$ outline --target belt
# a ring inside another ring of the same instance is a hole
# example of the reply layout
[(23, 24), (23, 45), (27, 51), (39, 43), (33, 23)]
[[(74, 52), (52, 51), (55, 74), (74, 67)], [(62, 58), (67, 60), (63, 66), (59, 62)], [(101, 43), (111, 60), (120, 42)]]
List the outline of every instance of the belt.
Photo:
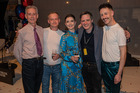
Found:
[(56, 66), (61, 64), (57, 64), (51, 65), (47, 63), (43, 63), (48, 66)]
[(39, 60), (44, 59), (46, 59), (46, 57), (41, 56), (39, 57), (34, 57), (33, 59)]
[(107, 62), (103, 61), (104, 63), (105, 64), (110, 65), (114, 65), (119, 64), (119, 61), (113, 62)]
[(83, 65), (92, 66), (96, 66), (96, 62), (83, 62)]

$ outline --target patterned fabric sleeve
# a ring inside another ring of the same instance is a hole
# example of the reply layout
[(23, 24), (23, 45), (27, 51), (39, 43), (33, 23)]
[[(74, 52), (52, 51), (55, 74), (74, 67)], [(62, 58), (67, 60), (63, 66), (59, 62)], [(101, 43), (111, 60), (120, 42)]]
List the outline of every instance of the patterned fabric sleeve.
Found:
[(73, 55), (72, 51), (68, 49), (68, 45), (66, 44), (68, 44), (67, 37), (68, 36), (64, 35), (61, 37), (60, 44), (60, 56), (61, 56), (63, 60), (68, 61), (72, 61), (71, 58)]

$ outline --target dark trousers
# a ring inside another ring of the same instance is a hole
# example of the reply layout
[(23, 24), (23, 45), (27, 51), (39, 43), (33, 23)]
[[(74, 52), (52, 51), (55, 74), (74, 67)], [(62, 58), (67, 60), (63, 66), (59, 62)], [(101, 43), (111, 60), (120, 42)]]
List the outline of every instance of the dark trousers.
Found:
[(23, 85), (25, 92), (26, 93), (38, 93), (40, 88), (41, 80), (42, 82), (43, 68), (43, 59), (38, 59), (32, 58), (34, 59), (23, 59), (22, 68), (22, 77)]
[(95, 64), (83, 63), (82, 73), (86, 87), (86, 89), (87, 93), (101, 93), (101, 76), (98, 71), (96, 63)]

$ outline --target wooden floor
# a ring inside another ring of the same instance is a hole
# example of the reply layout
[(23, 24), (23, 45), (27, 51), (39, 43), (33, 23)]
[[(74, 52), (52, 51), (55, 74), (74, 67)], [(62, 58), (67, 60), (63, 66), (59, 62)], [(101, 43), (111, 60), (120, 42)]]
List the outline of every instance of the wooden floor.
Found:
[[(125, 67), (123, 73), (123, 77), (121, 85), (121, 93), (140, 93), (140, 66), (138, 67)], [(11, 57), (12, 58), (7, 57), (6, 60), (10, 60), (11, 63), (13, 63), (17, 64), (17, 68), (15, 70), (15, 78), (12, 80), (14, 80), (14, 84), (13, 85), (7, 84), (3, 82), (0, 82), (0, 93), (24, 93), (23, 85), (22, 85), (21, 70), (21, 65), (17, 62), (15, 58)], [(40, 92), (38, 93), (42, 93), (41, 89), (42, 90), (40, 87)], [(51, 87), (50, 89), (50, 93), (51, 93)], [(1, 58), (1, 53), (0, 56)]]

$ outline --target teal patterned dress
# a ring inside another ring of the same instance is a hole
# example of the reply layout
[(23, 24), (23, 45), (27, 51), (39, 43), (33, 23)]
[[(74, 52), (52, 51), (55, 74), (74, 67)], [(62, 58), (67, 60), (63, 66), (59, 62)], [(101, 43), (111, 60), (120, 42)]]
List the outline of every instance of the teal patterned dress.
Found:
[(85, 93), (84, 85), (83, 80), (82, 73), (81, 75), (82, 62), (81, 57), (79, 57), (79, 61), (76, 63), (74, 63), (71, 59), (71, 57), (78, 53), (79, 56), (80, 54), (78, 47), (78, 35), (75, 33), (73, 33), (69, 31), (61, 37), (60, 46), (60, 55), (62, 58), (61, 66), (62, 72), (60, 83), (60, 89), (59, 93)]

